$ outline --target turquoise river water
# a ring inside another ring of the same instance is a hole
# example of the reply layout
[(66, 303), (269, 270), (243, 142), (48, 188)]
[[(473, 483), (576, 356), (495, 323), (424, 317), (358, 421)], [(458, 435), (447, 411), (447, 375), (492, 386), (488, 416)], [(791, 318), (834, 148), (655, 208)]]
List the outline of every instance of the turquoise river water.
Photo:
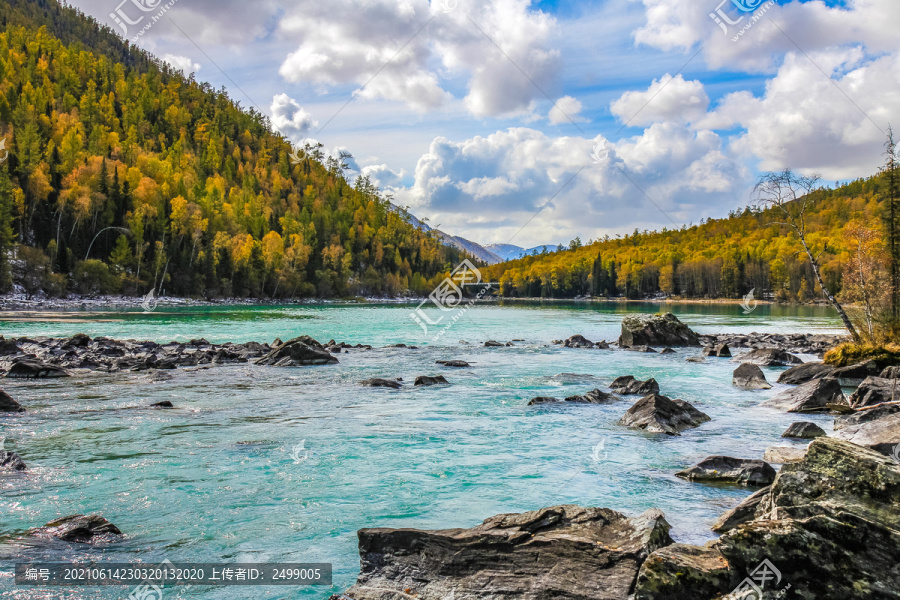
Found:
[[(0, 599), (126, 599), (132, 590), (123, 587), (47, 588), (15, 586), (11, 572), (15, 562), (46, 561), (334, 563), (333, 587), (203, 587), (166, 589), (164, 598), (243, 600), (325, 598), (352, 585), (359, 570), (356, 530), (366, 527), (452, 528), (472, 526), (493, 515), (567, 503), (608, 507), (633, 516), (655, 506), (665, 512), (676, 541), (699, 544), (715, 537), (709, 528), (717, 517), (749, 494), (750, 490), (681, 481), (672, 474), (714, 453), (760, 459), (767, 446), (790, 444), (779, 436), (797, 417), (758, 406), (784, 386), (765, 391), (740, 391), (731, 386), (732, 361), (717, 358), (701, 365), (684, 361), (699, 350), (683, 348), (670, 355), (562, 348), (549, 342), (581, 333), (592, 340), (615, 340), (625, 312), (658, 312), (657, 304), (517, 304), (472, 307), (437, 343), (430, 342), (409, 315), (413, 307), (398, 305), (344, 305), (165, 308), (36, 315), (33, 320), (0, 319), (0, 333), (8, 337), (89, 335), (163, 342), (204, 337), (213, 343), (284, 340), (303, 334), (375, 347), (339, 354), (340, 364), (324, 367), (282, 368), (241, 365), (156, 373), (89, 374), (55, 381), (2, 381), (2, 387), (29, 410), (22, 415), (0, 416), (0, 437), (30, 465), (26, 474), (0, 476)], [(647, 434), (615, 424), (637, 396), (612, 405), (526, 407), (528, 400), (538, 395), (565, 396), (606, 387), (615, 376), (656, 377), (665, 395), (686, 399), (713, 419), (679, 437)], [(825, 308), (760, 306), (748, 315), (738, 306), (688, 304), (667, 306), (698, 332), (839, 332), (839, 320)], [(28, 529), (73, 513), (101, 513), (126, 533), (119, 541), (99, 547), (74, 544), (37, 544), (24, 537)], [(401, 390), (363, 388), (357, 382), (368, 377), (403, 378), (408, 384)], [(413, 389), (415, 375), (444, 374), (452, 385)], [(434, 361), (459, 358), (471, 362), (470, 369), (444, 369)], [(170, 399), (177, 408), (163, 412), (140, 407)], [(513, 347), (484, 348), (488, 340), (517, 341)], [(831, 417), (804, 416), (831, 432)], [(418, 349), (384, 348), (395, 343), (418, 345)], [(764, 369), (771, 382), (782, 369)]]

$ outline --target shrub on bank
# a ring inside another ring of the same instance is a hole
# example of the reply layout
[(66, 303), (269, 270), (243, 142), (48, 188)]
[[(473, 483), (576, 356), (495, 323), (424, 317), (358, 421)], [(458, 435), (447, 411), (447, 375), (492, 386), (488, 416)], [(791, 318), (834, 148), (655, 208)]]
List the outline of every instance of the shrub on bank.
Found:
[(875, 360), (881, 368), (900, 364), (900, 345), (894, 344), (877, 345), (848, 342), (836, 347), (827, 352), (824, 357), (824, 362), (832, 366), (841, 367), (871, 360)]

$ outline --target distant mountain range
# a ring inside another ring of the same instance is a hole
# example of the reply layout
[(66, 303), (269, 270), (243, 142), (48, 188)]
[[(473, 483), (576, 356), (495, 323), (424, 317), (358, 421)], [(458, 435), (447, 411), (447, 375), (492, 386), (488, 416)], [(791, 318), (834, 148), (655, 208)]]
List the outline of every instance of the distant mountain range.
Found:
[[(426, 231), (434, 231), (446, 245), (451, 246), (468, 253), (478, 259), (492, 265), (520, 258), (536, 251), (539, 255), (543, 250), (544, 246), (538, 246), (527, 249), (511, 244), (498, 244), (482, 245), (467, 239), (457, 236), (453, 236), (442, 231), (431, 227), (411, 214), (408, 214), (410, 223)], [(552, 251), (557, 247), (554, 245), (546, 245), (548, 251)]]

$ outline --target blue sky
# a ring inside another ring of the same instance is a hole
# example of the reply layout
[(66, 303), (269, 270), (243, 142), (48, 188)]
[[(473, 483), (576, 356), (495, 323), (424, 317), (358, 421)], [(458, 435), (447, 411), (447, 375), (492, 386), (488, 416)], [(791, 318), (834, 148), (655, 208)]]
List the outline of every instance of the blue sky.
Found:
[[(761, 171), (789, 167), (834, 181), (866, 176), (878, 169), (884, 130), (900, 108), (900, 49), (891, 25), (900, 22), (900, 4), (894, 0), (798, 1), (722, 0), (615, 0), (584, 2), (509, 0), (334, 0), (328, 4), (306, 1), (180, 0), (136, 43), (217, 87), (224, 85), (244, 106), (256, 105), (294, 142), (321, 141), (329, 151), (350, 150), (358, 169), (413, 212), (450, 233), (484, 243), (512, 243), (527, 246), (677, 225), (723, 215), (750, 202), (749, 190)], [(75, 5), (106, 24), (117, 5), (105, 0), (75, 0)], [(134, 19), (147, 15), (159, 0), (132, 0), (119, 7)], [(725, 34), (710, 15), (719, 9), (733, 23)]]

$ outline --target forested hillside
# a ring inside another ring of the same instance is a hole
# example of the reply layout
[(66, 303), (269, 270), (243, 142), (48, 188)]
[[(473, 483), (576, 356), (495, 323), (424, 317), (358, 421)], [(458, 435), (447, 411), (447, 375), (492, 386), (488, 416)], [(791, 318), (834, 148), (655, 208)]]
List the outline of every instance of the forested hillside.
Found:
[(187, 77), (116, 37), (110, 29), (72, 9), (48, 0), (17, 0), (0, 4), (0, 135), (6, 150), (0, 149), (0, 284), (0, 291), (10, 290), (12, 278), (28, 292), (62, 295), (68, 292), (144, 294), (150, 290), (188, 296), (329, 297), (368, 294), (426, 293), (462, 255), (414, 226), (363, 177), (348, 183), (341, 160), (325, 156), (317, 146), (293, 159), (290, 144), (273, 130), (264, 114), (243, 109), (223, 92)]
[[(780, 301), (808, 301), (820, 296), (810, 263), (799, 242), (778, 211), (749, 207), (724, 219), (709, 220), (698, 225), (657, 232), (635, 232), (620, 238), (602, 240), (587, 246), (532, 256), (486, 268), (491, 281), (500, 281), (503, 295), (517, 297), (565, 297), (585, 296), (642, 298), (658, 294), (695, 298), (739, 298), (754, 288), (757, 298), (770, 294)], [(809, 241), (818, 256), (826, 286), (836, 294), (845, 286), (844, 276), (852, 251), (856, 253), (861, 230), (870, 238), (882, 239), (883, 206), (888, 186), (887, 175), (883, 174), (830, 190), (820, 190), (806, 217)]]

